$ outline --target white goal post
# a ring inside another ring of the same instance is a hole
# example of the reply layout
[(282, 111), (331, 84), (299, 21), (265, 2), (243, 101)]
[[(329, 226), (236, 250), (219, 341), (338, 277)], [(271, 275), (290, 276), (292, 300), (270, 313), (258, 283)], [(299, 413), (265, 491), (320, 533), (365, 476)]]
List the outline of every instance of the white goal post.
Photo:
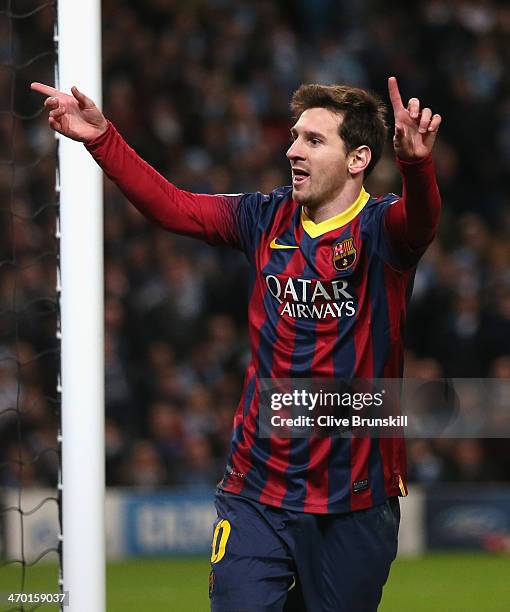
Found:
[[(61, 370), (62, 401), (63, 565), (64, 590), (70, 593), (70, 612), (105, 612), (105, 547), (104, 514), (105, 481), (104, 466), (104, 434), (103, 229), (102, 172), (81, 144), (59, 137), (60, 234)], [(101, 107), (101, 0), (58, 0), (57, 38), (58, 48), (58, 70), (56, 87), (68, 93), (74, 84)]]

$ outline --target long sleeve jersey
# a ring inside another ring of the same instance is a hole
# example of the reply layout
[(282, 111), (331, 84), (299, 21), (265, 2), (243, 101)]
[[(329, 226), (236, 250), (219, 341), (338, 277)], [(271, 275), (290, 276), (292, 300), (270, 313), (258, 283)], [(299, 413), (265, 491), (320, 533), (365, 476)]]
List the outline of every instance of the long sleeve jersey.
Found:
[(401, 378), (403, 371), (403, 329), (417, 263), (434, 237), (439, 218), (440, 198), (431, 157), (416, 163), (397, 161), (403, 179), (403, 195), (388, 194), (372, 198), (363, 188), (353, 204), (335, 217), (316, 224), (292, 198), (292, 187), (281, 187), (268, 194), (205, 195), (186, 192), (174, 186), (137, 155), (110, 123), (106, 132), (86, 146), (89, 152), (128, 199), (147, 217), (167, 230), (218, 244), (225, 244), (243, 251), (249, 262), (249, 304), (248, 319), (251, 356), (240, 401), (234, 416), (231, 449), (220, 488), (273, 506), (312, 513), (339, 513), (362, 509), (384, 502), (390, 496), (407, 495), (405, 442), (402, 438), (334, 437), (287, 438), (276, 435), (259, 437), (260, 380), (301, 378), (352, 379)]

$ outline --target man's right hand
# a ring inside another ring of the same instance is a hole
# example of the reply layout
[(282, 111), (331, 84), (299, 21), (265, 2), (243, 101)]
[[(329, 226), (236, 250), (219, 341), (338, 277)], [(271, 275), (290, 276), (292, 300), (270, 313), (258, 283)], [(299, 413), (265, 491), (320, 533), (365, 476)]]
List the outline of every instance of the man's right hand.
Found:
[(85, 143), (90, 142), (105, 132), (108, 126), (107, 120), (92, 100), (87, 97), (74, 86), (71, 88), (72, 95), (66, 94), (50, 86), (37, 82), (31, 83), (31, 89), (48, 96), (43, 104), (49, 112), (48, 122), (51, 128), (61, 134), (74, 140)]

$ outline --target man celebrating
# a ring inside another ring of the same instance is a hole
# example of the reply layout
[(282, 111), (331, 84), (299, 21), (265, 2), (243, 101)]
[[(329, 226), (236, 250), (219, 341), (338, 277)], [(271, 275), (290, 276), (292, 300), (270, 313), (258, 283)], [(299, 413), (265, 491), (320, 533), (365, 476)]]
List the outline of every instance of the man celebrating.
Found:
[(84, 143), (98, 164), (142, 213), (168, 230), (241, 249), (250, 261), (249, 316), (251, 359), (234, 422), (230, 457), (216, 496), (218, 518), (214, 526), (210, 581), (211, 609), (215, 612), (259, 612), (288, 610), (367, 612), (376, 610), (396, 552), (400, 516), (398, 496), (406, 496), (404, 440), (392, 438), (383, 439), (330, 437), (299, 439), (258, 436), (261, 379), (319, 378), (336, 379), (401, 378), (403, 365), (403, 328), (416, 265), (435, 235), (441, 205), (430, 154), (442, 119), (413, 97), (404, 108), (395, 77), (387, 81), (395, 120), (393, 143), (403, 182), (403, 196), (370, 197), (362, 183), (380, 158), (387, 133), (382, 102), (365, 90), (346, 86), (302, 85), (293, 95), (291, 105), (296, 121), (291, 130), (292, 143), (287, 153), (292, 172), (292, 187), (280, 187), (270, 194), (206, 195), (184, 192), (167, 181), (133, 151), (90, 99), (73, 86), (72, 97), (44, 84), (32, 83), (32, 89), (45, 94), (50, 126), (59, 133)]

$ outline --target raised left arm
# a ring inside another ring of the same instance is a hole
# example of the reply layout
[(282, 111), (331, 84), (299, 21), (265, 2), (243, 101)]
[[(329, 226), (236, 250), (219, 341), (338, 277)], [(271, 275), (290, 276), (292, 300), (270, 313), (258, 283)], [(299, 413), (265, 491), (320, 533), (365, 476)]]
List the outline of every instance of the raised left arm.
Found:
[(388, 81), (389, 94), (393, 109), (395, 122), (395, 129), (393, 143), (403, 183), (403, 191), (401, 199), (387, 209), (384, 220), (386, 232), (394, 249), (404, 257), (408, 256), (412, 259), (418, 259), (434, 237), (439, 221), (441, 202), (433, 165), (432, 151), (441, 121), (441, 115), (432, 114), (431, 108), (425, 108), (420, 111), (420, 101), (416, 98), (410, 98), (407, 108), (403, 106), (396, 78), (391, 76)]

